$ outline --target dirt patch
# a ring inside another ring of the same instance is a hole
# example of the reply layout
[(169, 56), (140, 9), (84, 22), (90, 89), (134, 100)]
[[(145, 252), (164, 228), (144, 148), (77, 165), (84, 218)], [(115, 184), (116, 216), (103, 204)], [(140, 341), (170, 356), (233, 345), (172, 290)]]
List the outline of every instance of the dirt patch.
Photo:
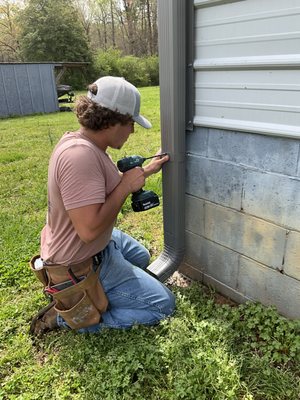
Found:
[[(185, 288), (189, 287), (192, 283), (193, 281), (179, 272), (177, 270), (166, 282), (167, 285)], [(236, 303), (229, 298), (215, 292), (213, 295), (215, 302), (222, 305), (227, 304), (231, 306), (237, 306), (237, 303)], [(204, 291), (212, 293), (211, 292), (209, 288), (203, 285), (202, 286)]]
[(233, 307), (239, 305), (232, 300), (226, 297), (225, 297), (218, 293), (214, 293), (214, 299), (217, 304), (221, 304), (221, 305), (225, 304), (229, 305)]

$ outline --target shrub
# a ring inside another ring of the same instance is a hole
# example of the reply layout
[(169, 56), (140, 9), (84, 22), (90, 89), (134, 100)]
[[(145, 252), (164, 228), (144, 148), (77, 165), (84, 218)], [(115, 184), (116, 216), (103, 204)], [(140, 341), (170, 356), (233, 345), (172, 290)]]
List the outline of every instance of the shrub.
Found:
[(100, 76), (105, 76), (109, 75), (114, 76), (120, 76), (118, 61), (121, 57), (121, 51), (116, 49), (110, 48), (109, 50), (105, 51), (100, 51), (95, 58), (94, 67), (98, 78)]
[(142, 58), (135, 57), (130, 55), (131, 56), (126, 56), (119, 59), (118, 63), (119, 67), (120, 76), (122, 76), (127, 80), (136, 86), (150, 86), (150, 80), (148, 72), (147, 72), (145, 63)]
[(114, 49), (110, 49), (106, 51), (100, 51), (96, 56), (94, 62), (95, 80), (99, 77), (108, 75), (115, 76), (122, 76), (136, 86), (140, 87), (143, 86), (157, 86), (159, 83), (159, 69), (158, 56), (154, 56), (141, 58), (130, 55), (122, 56), (121, 50)]
[(158, 56), (152, 56), (144, 58), (145, 67), (148, 74), (149, 75), (150, 83), (151, 86), (158, 86), (159, 84), (159, 60)]

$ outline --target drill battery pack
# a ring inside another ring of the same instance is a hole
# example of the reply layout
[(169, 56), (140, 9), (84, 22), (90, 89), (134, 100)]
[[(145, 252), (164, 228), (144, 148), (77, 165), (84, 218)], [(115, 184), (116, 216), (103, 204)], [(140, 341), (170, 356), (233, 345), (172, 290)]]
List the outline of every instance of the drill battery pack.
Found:
[(139, 192), (133, 193), (131, 200), (131, 203), (133, 211), (138, 212), (145, 211), (152, 208), (157, 206), (160, 204), (159, 199), (156, 193), (152, 191), (148, 191), (140, 190)]

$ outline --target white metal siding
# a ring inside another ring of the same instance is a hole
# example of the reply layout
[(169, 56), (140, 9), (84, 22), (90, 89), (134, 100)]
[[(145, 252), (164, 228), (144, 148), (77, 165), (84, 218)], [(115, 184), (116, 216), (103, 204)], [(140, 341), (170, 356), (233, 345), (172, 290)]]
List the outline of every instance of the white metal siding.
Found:
[(238, 1), (202, 0), (195, 0), (195, 58), (194, 62), (195, 76), (195, 109), (194, 124), (198, 126), (206, 126), (283, 136), (300, 137), (300, 0), (242, 0)]

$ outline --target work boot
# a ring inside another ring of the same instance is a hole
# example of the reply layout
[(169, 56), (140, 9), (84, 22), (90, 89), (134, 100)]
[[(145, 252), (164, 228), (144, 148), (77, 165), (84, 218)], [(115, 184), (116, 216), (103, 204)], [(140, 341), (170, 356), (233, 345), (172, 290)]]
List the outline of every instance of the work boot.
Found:
[(60, 328), (57, 324), (57, 313), (55, 309), (54, 308), (55, 303), (54, 301), (39, 311), (37, 315), (33, 317), (30, 327), (30, 333), (35, 336), (40, 336), (49, 331), (54, 330)]

